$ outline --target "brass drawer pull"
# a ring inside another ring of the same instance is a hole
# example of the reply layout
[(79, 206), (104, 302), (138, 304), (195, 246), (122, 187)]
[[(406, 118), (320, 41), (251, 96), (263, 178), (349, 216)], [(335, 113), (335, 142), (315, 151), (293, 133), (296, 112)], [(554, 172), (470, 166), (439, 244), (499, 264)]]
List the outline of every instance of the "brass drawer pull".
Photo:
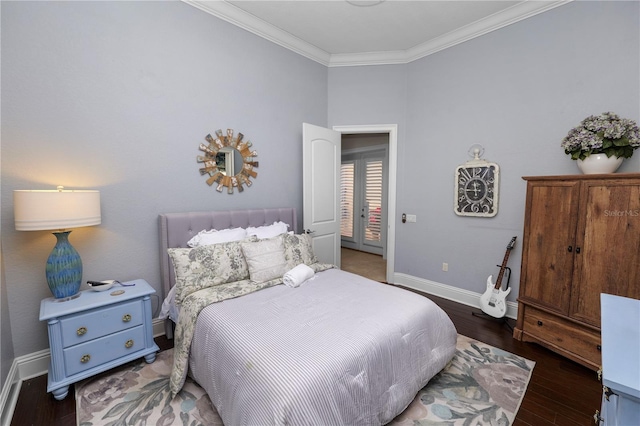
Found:
[(617, 394), (611, 390), (606, 386), (603, 386), (603, 393), (607, 401), (610, 401), (610, 396), (615, 395), (613, 396), (618, 396), (618, 394)]
[(130, 348), (134, 345), (134, 341), (132, 339), (125, 341), (125, 348)]
[(82, 336), (82, 335), (86, 334), (87, 330), (87, 328), (85, 327), (81, 327), (77, 329), (77, 334), (78, 336)]
[(86, 354), (82, 356), (80, 360), (81, 363), (86, 363), (90, 361), (91, 356), (88, 354)]
[(128, 322), (131, 321), (132, 317), (130, 314), (126, 314), (122, 317), (122, 321), (124, 322)]
[(594, 422), (596, 425), (600, 425), (604, 420), (600, 415), (600, 411), (598, 410), (597, 409), (595, 413), (593, 416)]

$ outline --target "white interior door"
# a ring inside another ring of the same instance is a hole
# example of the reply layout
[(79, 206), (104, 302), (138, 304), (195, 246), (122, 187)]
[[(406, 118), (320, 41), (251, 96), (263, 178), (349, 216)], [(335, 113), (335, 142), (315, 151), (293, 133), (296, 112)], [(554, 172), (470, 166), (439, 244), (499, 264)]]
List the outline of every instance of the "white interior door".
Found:
[(303, 123), (303, 229), (312, 236), (314, 253), (320, 262), (333, 264), (340, 267), (340, 226), (339, 201), (341, 153), (341, 133), (325, 128)]

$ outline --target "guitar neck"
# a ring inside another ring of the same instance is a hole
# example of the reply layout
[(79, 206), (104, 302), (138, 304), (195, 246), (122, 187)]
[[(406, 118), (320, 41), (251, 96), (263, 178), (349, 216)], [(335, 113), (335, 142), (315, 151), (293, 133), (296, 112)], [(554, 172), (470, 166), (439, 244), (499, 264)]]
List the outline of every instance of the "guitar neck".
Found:
[[(497, 278), (496, 283), (494, 287), (496, 289), (500, 289), (502, 285), (502, 281), (506, 267), (510, 254), (512, 248), (512, 244), (510, 244), (507, 249)], [(514, 241), (513, 239), (512, 242)]]

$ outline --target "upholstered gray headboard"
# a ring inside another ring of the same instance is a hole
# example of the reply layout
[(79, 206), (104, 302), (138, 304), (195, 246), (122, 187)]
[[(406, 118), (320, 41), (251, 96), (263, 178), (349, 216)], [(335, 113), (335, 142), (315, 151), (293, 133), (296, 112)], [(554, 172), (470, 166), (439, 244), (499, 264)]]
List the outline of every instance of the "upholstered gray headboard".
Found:
[(281, 221), (289, 225), (289, 230), (297, 233), (297, 217), (295, 208), (279, 208), (275, 209), (262, 209), (173, 213), (159, 214), (160, 256), (161, 275), (164, 298), (175, 283), (172, 263), (167, 252), (167, 248), (174, 248), (187, 247), (187, 242), (200, 231), (214, 229), (219, 230), (240, 227), (245, 228), (250, 226), (255, 227), (272, 224), (277, 221)]

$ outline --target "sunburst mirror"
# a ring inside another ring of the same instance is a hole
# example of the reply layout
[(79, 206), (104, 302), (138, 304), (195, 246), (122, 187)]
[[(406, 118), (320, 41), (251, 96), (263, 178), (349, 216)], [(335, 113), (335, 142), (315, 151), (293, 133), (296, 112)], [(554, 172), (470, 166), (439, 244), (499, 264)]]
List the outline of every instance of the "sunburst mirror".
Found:
[(206, 182), (210, 187), (215, 184), (217, 192), (222, 192), (226, 187), (229, 194), (234, 193), (234, 186), (240, 192), (244, 192), (244, 186), (250, 187), (252, 183), (251, 179), (257, 178), (257, 172), (253, 169), (258, 167), (258, 161), (254, 161), (258, 154), (252, 148), (252, 144), (249, 140), (243, 141), (244, 135), (239, 132), (235, 136), (233, 129), (227, 129), (226, 136), (221, 130), (217, 130), (215, 139), (210, 133), (205, 137), (207, 144), (201, 143), (199, 148), (205, 155), (197, 155), (197, 161), (205, 166), (199, 169), (201, 175), (209, 175)]

